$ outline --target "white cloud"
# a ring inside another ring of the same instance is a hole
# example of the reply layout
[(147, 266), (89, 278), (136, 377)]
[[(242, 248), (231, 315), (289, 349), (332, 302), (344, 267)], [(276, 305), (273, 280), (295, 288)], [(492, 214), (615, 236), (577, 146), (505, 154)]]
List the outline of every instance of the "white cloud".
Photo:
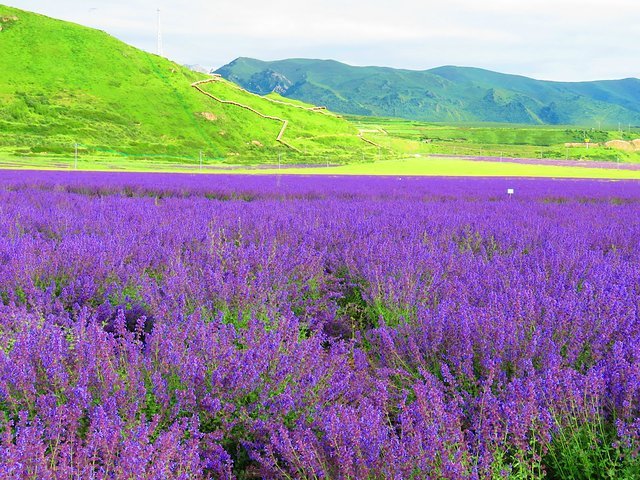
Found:
[(150, 50), (155, 48), (156, 8), (162, 8), (165, 53), (178, 62), (219, 66), (239, 56), (249, 56), (266, 59), (297, 57), (333, 58), (359, 65), (371, 64), (407, 68), (424, 69), (445, 64), (473, 66), (555, 80), (581, 80), (638, 76), (635, 60), (640, 57), (640, 30), (636, 26), (637, 0), (485, 0), (414, 1), (408, 0), (326, 0), (321, 2), (284, 0), (261, 1), (217, 0), (193, 0), (187, 3), (167, 0), (57, 0), (48, 4), (35, 0), (8, 0), (11, 5), (103, 29), (136, 46)]

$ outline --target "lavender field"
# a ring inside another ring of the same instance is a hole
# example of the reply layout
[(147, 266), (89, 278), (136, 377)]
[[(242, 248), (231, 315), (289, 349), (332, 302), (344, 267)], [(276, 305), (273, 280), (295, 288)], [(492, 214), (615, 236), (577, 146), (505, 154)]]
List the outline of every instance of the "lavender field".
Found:
[(0, 172), (0, 479), (339, 479), (640, 478), (640, 183), (550, 180), (197, 176)]

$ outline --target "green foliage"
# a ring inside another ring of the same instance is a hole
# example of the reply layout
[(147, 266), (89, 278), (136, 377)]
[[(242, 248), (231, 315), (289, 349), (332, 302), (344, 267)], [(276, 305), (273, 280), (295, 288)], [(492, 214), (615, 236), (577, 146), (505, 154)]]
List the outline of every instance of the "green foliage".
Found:
[(579, 480), (612, 479), (628, 480), (640, 478), (640, 458), (633, 449), (620, 443), (613, 423), (607, 420), (601, 415), (597, 415), (589, 421), (581, 421), (576, 418), (572, 419), (568, 426), (559, 431), (543, 460), (546, 466), (547, 479), (572, 479)]

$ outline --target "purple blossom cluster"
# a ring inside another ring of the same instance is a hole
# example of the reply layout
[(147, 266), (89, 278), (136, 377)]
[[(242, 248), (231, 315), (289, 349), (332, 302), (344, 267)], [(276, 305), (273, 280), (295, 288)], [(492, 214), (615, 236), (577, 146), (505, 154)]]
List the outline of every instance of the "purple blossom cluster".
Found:
[(398, 479), (425, 478), (570, 478), (571, 461), (599, 478), (597, 451), (607, 459), (607, 471), (632, 476), (639, 472), (640, 420), (640, 184), (631, 182), (477, 179), (256, 177), (2, 172), (0, 176), (0, 479), (132, 478), (157, 479), (239, 478)]

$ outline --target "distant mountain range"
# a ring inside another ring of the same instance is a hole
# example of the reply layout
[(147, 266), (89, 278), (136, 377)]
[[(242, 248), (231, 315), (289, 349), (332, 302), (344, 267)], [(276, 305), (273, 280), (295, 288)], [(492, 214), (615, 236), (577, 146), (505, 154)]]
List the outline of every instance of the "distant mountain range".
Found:
[(331, 60), (293, 59), (269, 62), (246, 58), (239, 58), (214, 72), (257, 94), (278, 93), (283, 96), (326, 107), (340, 113), (357, 115), (395, 117), (424, 121), (447, 122), (499, 122), (529, 124), (556, 124), (601, 126), (636, 125), (640, 125), (640, 80), (636, 78), (618, 80), (583, 82), (557, 82), (537, 80), (521, 76), (504, 74), (476, 68), (447, 66), (424, 71), (404, 70), (380, 67), (355, 67)]

